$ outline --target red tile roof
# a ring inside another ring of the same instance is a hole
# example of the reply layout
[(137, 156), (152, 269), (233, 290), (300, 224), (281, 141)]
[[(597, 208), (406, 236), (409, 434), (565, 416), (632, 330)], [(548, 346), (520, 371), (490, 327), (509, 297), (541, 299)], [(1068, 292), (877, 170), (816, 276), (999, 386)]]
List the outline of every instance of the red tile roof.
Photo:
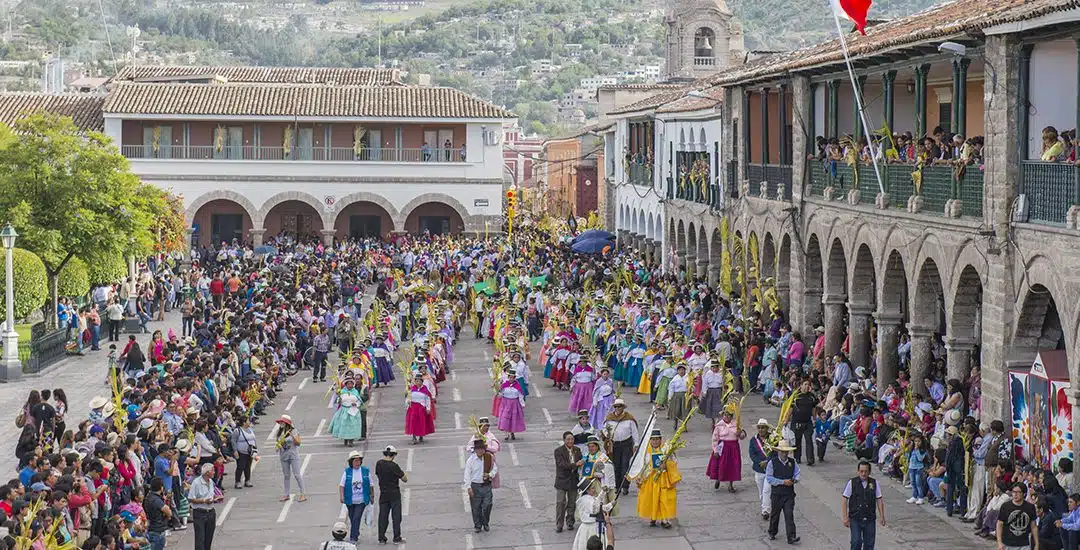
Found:
[(198, 77), (219, 77), (230, 83), (329, 84), (343, 86), (376, 86), (403, 85), (399, 69), (362, 68), (286, 67), (230, 66), (169, 66), (131, 65), (121, 69), (113, 80), (120, 81), (138, 81), (145, 82), (177, 80)]
[(399, 86), (379, 87), (272, 84), (227, 84), (147, 83), (120, 82), (113, 88), (104, 106), (104, 111), (111, 114), (162, 115), (329, 117), (442, 118), (516, 118), (510, 111), (452, 88)]
[(104, 127), (102, 109), (106, 96), (101, 94), (58, 94), (24, 93), (0, 93), (0, 121), (9, 125), (22, 118), (38, 112), (46, 112), (71, 117), (75, 125), (83, 130), (103, 131)]

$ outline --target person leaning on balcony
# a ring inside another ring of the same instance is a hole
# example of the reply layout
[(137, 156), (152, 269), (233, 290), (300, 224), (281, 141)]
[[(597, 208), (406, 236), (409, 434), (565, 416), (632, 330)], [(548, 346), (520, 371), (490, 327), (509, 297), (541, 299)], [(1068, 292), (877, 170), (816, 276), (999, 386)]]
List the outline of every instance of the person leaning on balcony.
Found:
[(426, 162), (431, 160), (431, 148), (428, 142), (424, 141), (422, 145), (421, 150), (422, 160)]
[(1047, 162), (1059, 162), (1064, 153), (1064, 145), (1060, 139), (1057, 130), (1052, 126), (1046, 126), (1042, 132), (1042, 151), (1040, 160)]

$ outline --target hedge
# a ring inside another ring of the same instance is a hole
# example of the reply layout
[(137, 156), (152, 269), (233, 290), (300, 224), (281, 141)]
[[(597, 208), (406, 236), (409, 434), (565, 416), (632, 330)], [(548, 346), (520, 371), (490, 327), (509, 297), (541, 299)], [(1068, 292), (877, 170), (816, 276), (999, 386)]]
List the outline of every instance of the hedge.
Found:
[(122, 255), (110, 255), (99, 258), (95, 258), (86, 262), (89, 282), (94, 285), (107, 284), (120, 282), (126, 277), (128, 268), (127, 263)]
[[(35, 253), (16, 247), (13, 251), (14, 301), (14, 315), (17, 320), (22, 319), (44, 306), (48, 295), (47, 277), (45, 267), (41, 259)], [(6, 267), (0, 270), (0, 322), (6, 309)]]
[(87, 295), (90, 289), (90, 282), (86, 263), (77, 257), (73, 257), (68, 261), (60, 272), (58, 280), (58, 295), (62, 297), (69, 297), (76, 298)]

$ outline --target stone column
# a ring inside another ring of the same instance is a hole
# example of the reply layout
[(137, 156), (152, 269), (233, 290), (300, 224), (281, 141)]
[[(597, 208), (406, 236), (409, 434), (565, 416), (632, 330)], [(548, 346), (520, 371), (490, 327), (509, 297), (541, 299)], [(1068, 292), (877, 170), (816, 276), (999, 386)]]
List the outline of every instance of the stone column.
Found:
[[(780, 307), (789, 314), (792, 306), (790, 302), (791, 297), (790, 284), (785, 281), (776, 283), (776, 288), (777, 296), (780, 302)], [(791, 324), (795, 327), (794, 323)]]
[(325, 246), (332, 246), (337, 232), (336, 229), (324, 229), (319, 231), (324, 245)]
[(263, 245), (263, 239), (266, 229), (252, 229), (248, 231), (251, 238), (253, 246), (257, 247)]
[(899, 368), (899, 360), (897, 350), (899, 343), (900, 326), (902, 318), (898, 313), (876, 312), (874, 316), (877, 323), (877, 386), (880, 394), (890, 384), (897, 380)]
[(707, 277), (708, 285), (713, 286), (718, 285), (720, 280), (720, 266), (718, 265), (710, 264), (708, 267)]
[(933, 337), (933, 329), (928, 326), (922, 326), (909, 323), (907, 328), (911, 338), (911, 352), (910, 377), (915, 393), (927, 394), (923, 380), (929, 371), (933, 359), (932, 354), (931, 338)]
[(192, 239), (194, 232), (194, 227), (186, 227), (184, 231), (184, 242), (181, 248), (184, 252), (184, 258), (188, 261), (190, 261), (192, 256), (192, 250), (197, 247), (197, 243), (193, 243)]
[(848, 303), (848, 310), (850, 341), (849, 339), (849, 357), (852, 368), (856, 368), (860, 366), (866, 367), (868, 372), (870, 368), (870, 336), (871, 316), (874, 308), (869, 304)]
[(708, 276), (709, 265), (709, 261), (706, 259), (698, 258), (696, 262), (696, 267), (695, 276), (704, 278)]
[(654, 241), (650, 251), (653, 263), (658, 263), (662, 265), (664, 260), (663, 255), (663, 248), (662, 243), (658, 241)]
[(950, 379), (956, 379), (962, 382), (966, 379), (970, 371), (972, 360), (972, 355), (976, 344), (974, 340), (963, 338), (945, 338), (945, 347), (947, 351), (947, 377)]
[(826, 296), (821, 300), (824, 307), (825, 337), (825, 352), (827, 356), (832, 356), (840, 351), (845, 337), (844, 316), (846, 304), (846, 299), (842, 296)]
[(687, 264), (687, 254), (685, 250), (678, 250), (676, 254), (677, 258), (676, 267), (676, 272), (683, 270), (689, 271)]
[[(792, 166), (792, 195), (794, 204), (800, 205), (803, 194), (803, 184), (807, 165), (806, 160), (809, 148), (813, 146), (814, 133), (813, 91), (808, 77), (802, 76), (792, 78), (792, 111), (793, 115), (792, 144), (792, 150), (789, 152)], [(784, 308), (790, 307), (784, 302)]]

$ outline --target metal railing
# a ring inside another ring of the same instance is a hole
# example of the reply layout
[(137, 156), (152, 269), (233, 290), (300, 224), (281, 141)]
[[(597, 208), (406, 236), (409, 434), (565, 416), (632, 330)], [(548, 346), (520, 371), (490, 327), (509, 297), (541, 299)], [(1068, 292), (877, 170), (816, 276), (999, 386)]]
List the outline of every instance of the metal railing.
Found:
[(34, 325), (31, 329), (31, 341), (25, 346), (20, 342), (19, 356), (23, 372), (28, 374), (40, 372), (44, 369), (58, 362), (67, 355), (67, 345), (71, 338), (66, 329), (46, 330), (44, 321)]
[(628, 177), (631, 184), (644, 186), (652, 186), (653, 182), (653, 172), (652, 165), (631, 163), (629, 166), (629, 172)]
[(1021, 179), (1019, 193), (1026, 194), (1028, 209), (1028, 220), (1032, 223), (1052, 225), (1065, 225), (1068, 212), (1071, 206), (1080, 204), (1080, 169), (1076, 165), (1070, 164), (1035, 161), (1021, 161)]
[(390, 149), (384, 148), (368, 148), (357, 150), (350, 147), (292, 147), (287, 149), (280, 146), (224, 146), (220, 148), (213, 145), (181, 146), (162, 145), (156, 148), (145, 145), (123, 145), (121, 149), (122, 154), (129, 159), (190, 160), (241, 160), (254, 161), (263, 160), (276, 161), (363, 162), (467, 162), (467, 158), (460, 149), (426, 148), (415, 149), (411, 148)]
[(729, 192), (729, 196), (733, 198), (738, 198), (739, 188), (739, 183), (737, 180), (737, 161), (728, 161), (726, 166), (727, 172), (727, 184)]
[[(979, 166), (968, 166), (959, 178), (954, 167), (947, 165), (926, 166), (922, 169), (921, 194), (923, 201), (922, 213), (944, 216), (945, 204), (954, 199), (962, 200), (962, 216), (981, 217), (982, 213), (984, 175)], [(823, 197), (825, 187), (833, 187), (833, 200), (846, 200), (847, 192), (857, 186), (861, 190), (859, 204), (874, 205), (879, 191), (872, 165), (849, 166), (839, 161), (834, 163), (811, 160), (809, 168), (810, 196)], [(916, 193), (912, 175), (916, 170), (915, 165), (905, 164), (880, 165), (883, 186), (890, 199), (890, 208), (905, 210), (909, 198)], [(1060, 216), (1063, 224), (1066, 206)]]

